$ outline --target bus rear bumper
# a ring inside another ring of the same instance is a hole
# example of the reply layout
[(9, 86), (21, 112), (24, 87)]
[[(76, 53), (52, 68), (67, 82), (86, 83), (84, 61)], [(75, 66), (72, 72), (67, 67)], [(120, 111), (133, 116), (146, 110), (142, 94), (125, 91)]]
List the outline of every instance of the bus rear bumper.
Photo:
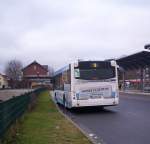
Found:
[(82, 100), (77, 100), (72, 103), (72, 107), (83, 107), (98, 106), (114, 106), (119, 104), (119, 99), (117, 98), (114, 98), (110, 99), (96, 99)]

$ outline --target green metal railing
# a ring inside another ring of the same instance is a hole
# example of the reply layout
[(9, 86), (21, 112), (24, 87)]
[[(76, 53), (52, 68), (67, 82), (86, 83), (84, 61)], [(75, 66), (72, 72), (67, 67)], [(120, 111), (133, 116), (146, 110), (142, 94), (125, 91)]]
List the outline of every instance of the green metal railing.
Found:
[(4, 134), (15, 121), (24, 114), (24, 113), (28, 108), (30, 104), (30, 106), (34, 105), (38, 95), (40, 95), (38, 94), (44, 90), (46, 89), (41, 88), (39, 89), (35, 89), (37, 90), (28, 93), (24, 93), (26, 94), (20, 96), (14, 97), (6, 101), (4, 101), (0, 102), (0, 138), (2, 138)]

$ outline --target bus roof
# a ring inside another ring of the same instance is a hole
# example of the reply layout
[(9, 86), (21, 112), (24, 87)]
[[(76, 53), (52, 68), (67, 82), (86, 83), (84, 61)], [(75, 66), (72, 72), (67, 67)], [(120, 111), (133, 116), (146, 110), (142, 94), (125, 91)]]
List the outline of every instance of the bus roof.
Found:
[[(85, 60), (77, 61), (79, 63), (82, 65), (84, 63), (85, 64), (85, 63), (106, 63), (107, 64), (110, 63), (112, 59), (111, 60), (103, 60), (103, 61), (102, 60), (97, 60), (97, 61), (96, 60), (86, 60), (84, 61)], [(63, 72), (69, 69), (69, 66), (70, 64), (66, 65), (66, 66), (64, 66), (64, 67), (58, 70), (54, 73), (54, 76), (55, 76), (62, 73)], [(73, 64), (71, 63), (71, 64)]]
[(58, 70), (54, 73), (54, 77), (55, 76), (69, 69), (69, 65), (66, 66)]

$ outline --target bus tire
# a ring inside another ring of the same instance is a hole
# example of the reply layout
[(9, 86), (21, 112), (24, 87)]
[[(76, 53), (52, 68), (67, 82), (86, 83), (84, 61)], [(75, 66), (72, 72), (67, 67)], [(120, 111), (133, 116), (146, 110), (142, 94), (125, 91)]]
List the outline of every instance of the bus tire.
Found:
[(56, 92), (54, 97), (56, 104), (58, 103), (56, 95)]
[(65, 108), (67, 107), (65, 95), (64, 93), (63, 98), (63, 104)]
[(104, 106), (100, 106), (100, 108), (99, 106), (100, 110), (104, 111), (102, 110), (104, 110)]

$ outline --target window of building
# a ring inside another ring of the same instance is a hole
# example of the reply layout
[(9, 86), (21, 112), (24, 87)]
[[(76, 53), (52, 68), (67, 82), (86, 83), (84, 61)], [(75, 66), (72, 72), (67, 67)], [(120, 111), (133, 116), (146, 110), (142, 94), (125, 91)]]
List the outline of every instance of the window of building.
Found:
[(37, 68), (35, 64), (34, 69), (35, 71)]

